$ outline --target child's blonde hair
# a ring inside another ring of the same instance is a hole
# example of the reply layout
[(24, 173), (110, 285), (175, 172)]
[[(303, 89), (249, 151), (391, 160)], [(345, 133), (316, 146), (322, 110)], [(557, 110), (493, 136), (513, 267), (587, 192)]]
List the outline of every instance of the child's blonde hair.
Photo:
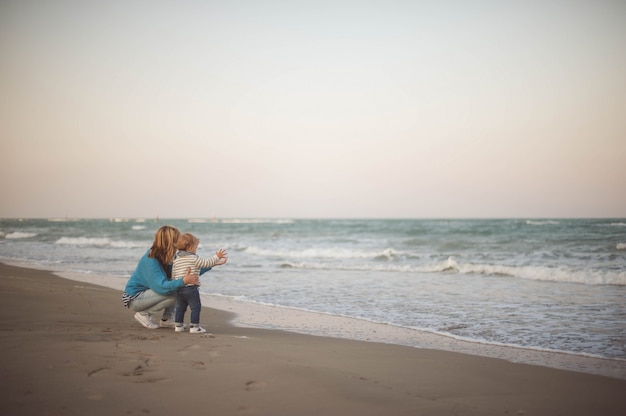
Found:
[(187, 250), (193, 246), (199, 244), (199, 239), (190, 233), (181, 234), (176, 243), (176, 249), (181, 250)]

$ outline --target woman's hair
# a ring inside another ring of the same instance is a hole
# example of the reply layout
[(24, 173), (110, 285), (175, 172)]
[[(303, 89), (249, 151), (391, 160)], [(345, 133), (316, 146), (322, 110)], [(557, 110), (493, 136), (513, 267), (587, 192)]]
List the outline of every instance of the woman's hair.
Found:
[(156, 233), (154, 241), (149, 253), (149, 257), (157, 259), (165, 271), (169, 279), (171, 276), (171, 265), (173, 262), (176, 251), (176, 243), (180, 235), (180, 231), (174, 227), (165, 225), (159, 228)]
[(197, 238), (193, 235), (189, 233), (185, 233), (181, 235), (180, 236), (175, 245), (175, 247), (179, 250), (187, 250), (193, 246), (199, 244), (199, 239)]

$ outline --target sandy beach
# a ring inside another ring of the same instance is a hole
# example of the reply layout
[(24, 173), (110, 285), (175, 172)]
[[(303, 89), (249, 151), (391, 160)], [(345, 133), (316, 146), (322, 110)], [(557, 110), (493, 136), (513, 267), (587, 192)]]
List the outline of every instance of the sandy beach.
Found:
[(132, 312), (122, 307), (118, 290), (60, 278), (49, 272), (0, 264), (0, 294), (3, 306), (1, 321), (2, 393), (2, 414), (27, 415), (163, 415), (167, 414), (262, 415), (626, 415), (626, 380), (517, 363), (459, 353), (239, 327), (230, 324), (232, 314), (204, 307), (202, 324), (211, 334), (176, 333), (171, 329), (147, 330), (134, 321)]

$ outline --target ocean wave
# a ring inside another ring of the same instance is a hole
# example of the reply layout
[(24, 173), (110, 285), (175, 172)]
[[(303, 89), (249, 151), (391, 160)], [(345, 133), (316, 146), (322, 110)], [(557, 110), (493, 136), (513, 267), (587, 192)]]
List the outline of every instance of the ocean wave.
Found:
[(529, 225), (558, 225), (559, 223), (559, 221), (549, 220), (526, 220), (526, 224)]
[(375, 255), (374, 259), (378, 261), (390, 261), (397, 257), (398, 253), (394, 250), (390, 248), (387, 248), (380, 253)]
[(136, 248), (149, 247), (150, 242), (144, 241), (126, 241), (112, 240), (108, 238), (72, 237), (62, 237), (56, 241), (56, 244), (62, 245), (81, 246), (109, 247), (114, 248)]
[(20, 231), (16, 232), (13, 232), (5, 235), (6, 240), (7, 239), (16, 239), (29, 238), (34, 237), (38, 235), (37, 233), (23, 232), (18, 232)]
[(102, 246), (109, 245), (112, 241), (108, 238), (98, 238), (76, 237), (62, 237), (56, 241), (56, 244), (64, 245), (68, 245), (87, 246), (85, 245), (94, 246)]
[(114, 248), (130, 248), (128, 249), (137, 248), (146, 248), (146, 249), (150, 247), (151, 243), (150, 241), (111, 241), (110, 246)]
[(518, 278), (533, 280), (574, 283), (597, 285), (626, 285), (626, 272), (622, 271), (605, 271), (583, 270), (574, 270), (562, 268), (553, 268), (542, 266), (516, 266), (485, 264), (464, 263), (458, 264), (454, 258), (450, 257), (446, 261), (431, 265), (422, 267), (422, 271), (433, 272), (448, 272), (453, 271), (463, 274), (477, 274), (499, 276), (507, 276)]
[(144, 230), (146, 227), (147, 226), (139, 225), (134, 225), (130, 228), (135, 231)]
[(422, 265), (369, 263), (355, 264), (336, 264), (321, 262), (280, 262), (277, 267), (283, 269), (330, 270), (371, 272), (435, 273), (454, 273), (464, 275), (502, 276), (506, 277), (542, 281), (585, 284), (590, 285), (611, 285), (626, 286), (626, 272), (620, 271), (572, 270), (571, 269), (536, 266), (514, 266), (489, 264), (459, 263), (451, 256), (444, 261)]
[(294, 220), (290, 219), (220, 219), (219, 222), (229, 224), (290, 224), (294, 223)]
[(297, 250), (266, 249), (254, 246), (250, 246), (242, 251), (256, 256), (301, 259), (371, 259), (389, 259), (397, 254), (393, 249), (386, 249), (382, 251), (367, 251), (355, 250), (337, 247), (319, 248), (309, 248)]
[(626, 243), (619, 243), (616, 245), (616, 249), (619, 250), (626, 250)]

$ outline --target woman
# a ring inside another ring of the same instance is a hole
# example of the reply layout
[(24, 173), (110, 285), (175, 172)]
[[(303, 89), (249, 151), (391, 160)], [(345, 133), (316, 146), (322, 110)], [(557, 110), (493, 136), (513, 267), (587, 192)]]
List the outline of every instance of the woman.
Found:
[[(183, 286), (198, 284), (199, 277), (188, 270), (183, 279), (171, 280), (172, 263), (176, 252), (175, 244), (181, 232), (176, 228), (171, 226), (162, 226), (157, 231), (151, 248), (140, 260), (136, 268), (128, 281), (122, 298), (124, 306), (136, 311), (134, 318), (145, 327), (151, 329), (162, 327), (174, 327), (172, 318), (176, 297), (177, 290)], [(155, 323), (152, 319), (152, 314), (164, 310), (160, 324)]]

